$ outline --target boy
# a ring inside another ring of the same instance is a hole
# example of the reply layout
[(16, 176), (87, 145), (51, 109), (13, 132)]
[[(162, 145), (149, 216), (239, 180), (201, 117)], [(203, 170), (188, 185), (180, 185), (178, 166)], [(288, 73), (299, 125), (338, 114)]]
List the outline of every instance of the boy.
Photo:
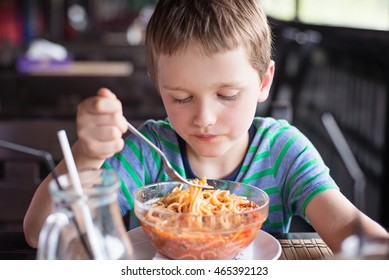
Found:
[[(283, 121), (266, 118), (255, 117), (257, 102), (263, 102), (267, 99), (274, 72), (274, 63), (271, 59), (271, 36), (265, 15), (256, 0), (196, 0), (190, 1), (160, 0), (149, 23), (146, 34), (147, 68), (164, 104), (169, 119), (162, 121), (148, 121), (140, 129), (145, 135), (165, 152), (175, 168), (186, 178), (198, 178), (221, 179), (244, 182), (264, 189), (270, 196), (271, 203), (269, 217), (262, 229), (269, 232), (287, 232), (292, 215), (299, 215), (309, 221), (332, 250), (338, 251), (343, 240), (353, 233), (357, 210), (340, 192), (315, 148), (296, 128)], [(130, 134), (124, 142), (122, 135), (127, 129), (120, 102), (109, 89), (100, 89), (95, 97), (88, 98), (79, 105), (77, 119), (79, 139), (72, 148), (77, 168), (114, 168), (124, 181), (118, 200), (122, 215), (131, 209), (133, 192), (139, 187), (153, 182), (170, 180), (165, 173), (161, 162), (145, 142)], [(24, 223), (26, 238), (30, 245), (36, 246), (40, 229), (51, 209), (51, 202), (47, 189), (48, 177), (40, 185), (27, 212)], [(365, 215), (361, 214), (361, 223), (366, 234), (373, 236), (387, 237), (389, 233)], [(58, 172), (67, 172), (62, 161), (58, 167)]]

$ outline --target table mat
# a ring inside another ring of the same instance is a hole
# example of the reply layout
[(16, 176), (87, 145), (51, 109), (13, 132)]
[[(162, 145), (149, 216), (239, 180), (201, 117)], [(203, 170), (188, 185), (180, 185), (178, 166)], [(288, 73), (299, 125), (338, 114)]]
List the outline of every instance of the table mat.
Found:
[(321, 239), (312, 238), (310, 239), (279, 239), (282, 249), (281, 257), (278, 259), (283, 260), (313, 260), (330, 259), (333, 257), (333, 253), (326, 243)]

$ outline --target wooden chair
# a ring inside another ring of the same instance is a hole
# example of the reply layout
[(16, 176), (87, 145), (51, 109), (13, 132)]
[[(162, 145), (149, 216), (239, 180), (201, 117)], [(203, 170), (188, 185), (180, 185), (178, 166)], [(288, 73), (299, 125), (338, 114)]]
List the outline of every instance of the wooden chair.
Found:
[[(46, 163), (43, 159), (19, 152), (0, 147), (0, 231), (22, 231), (22, 224), (24, 216), (34, 193), (37, 187), (41, 181), (50, 171)], [(57, 163), (62, 158), (62, 154), (57, 136), (57, 131), (64, 129), (67, 133), (71, 145), (76, 139), (76, 132), (74, 120), (54, 120), (40, 119), (38, 120), (6, 120), (0, 121), (0, 139), (17, 144), (49, 152)]]

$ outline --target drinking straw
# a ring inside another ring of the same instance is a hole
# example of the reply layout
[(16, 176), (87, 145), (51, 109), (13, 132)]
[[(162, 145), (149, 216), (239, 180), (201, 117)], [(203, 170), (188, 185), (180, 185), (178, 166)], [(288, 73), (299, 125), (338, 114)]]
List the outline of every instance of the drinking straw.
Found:
[[(84, 194), (81, 183), (71, 150), (66, 134), (65, 130), (60, 130), (57, 134), (59, 139), (61, 148), (72, 184), (75, 190), (81, 198)], [(100, 249), (96, 232), (95, 232), (93, 223), (91, 215), (87, 206), (82, 199), (77, 199), (77, 205), (79, 206), (85, 225), (86, 233), (90, 243), (93, 254), (96, 259), (105, 259)]]
[(44, 160), (59, 188), (62, 189), (60, 184), (58, 180), (58, 176), (55, 170), (55, 164), (52, 156), (49, 152), (36, 149), (29, 147), (24, 146), (10, 142), (2, 140), (0, 140), (0, 147), (19, 152), (32, 155), (33, 156), (44, 159)]
[[(64, 190), (60, 183), (58, 179), (58, 175), (55, 170), (55, 164), (52, 154), (47, 151), (40, 150), (25, 146), (10, 142), (2, 140), (0, 140), (0, 147), (7, 149), (34, 156), (43, 159), (47, 166), (58, 187), (59, 190)], [(81, 232), (80, 227), (76, 219), (74, 221), (78, 235), (79, 235), (82, 243), (89, 258), (92, 258), (92, 255), (84, 237)]]

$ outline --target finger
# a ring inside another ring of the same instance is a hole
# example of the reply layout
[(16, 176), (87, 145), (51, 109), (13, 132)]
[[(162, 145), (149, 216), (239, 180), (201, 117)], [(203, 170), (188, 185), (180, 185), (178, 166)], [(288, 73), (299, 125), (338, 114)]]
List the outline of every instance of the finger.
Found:
[(94, 139), (98, 141), (105, 142), (118, 140), (122, 138), (122, 134), (119, 128), (115, 126), (97, 126), (95, 127), (91, 126), (89, 127), (84, 127), (78, 131), (78, 135), (80, 139), (84, 140), (84, 142), (88, 142)]
[(100, 88), (97, 93), (97, 96), (105, 97), (113, 99), (117, 99), (116, 95), (110, 90), (107, 88), (103, 88), (105, 87), (101, 88)]
[(124, 133), (123, 128), (126, 124), (126, 123), (125, 119), (121, 113), (109, 114), (100, 114), (96, 115), (90, 114), (82, 114), (80, 113), (77, 117), (76, 122), (77, 120), (77, 126), (80, 127), (86, 126), (87, 127), (105, 126), (109, 126), (109, 125), (118, 127), (121, 132)]
[(99, 132), (95, 131), (83, 133), (80, 133), (79, 139), (82, 144), (83, 150), (86, 155), (91, 158), (95, 158), (104, 159), (108, 157), (112, 156), (116, 153), (121, 151), (124, 146), (124, 141), (120, 136), (119, 138), (114, 136), (107, 131), (103, 132)]
[(113, 141), (104, 142), (93, 140), (86, 143), (83, 143), (83, 148), (85, 155), (91, 158), (102, 159), (106, 159), (121, 151), (123, 149), (124, 145), (124, 141), (121, 137), (120, 139)]
[(81, 114), (101, 114), (118, 113), (122, 113), (122, 105), (120, 101), (118, 99), (114, 98), (109, 98), (101, 96), (92, 96), (94, 97), (89, 97), (82, 101), (78, 106), (78, 113)]
[(122, 115), (121, 115), (118, 122), (118, 127), (122, 133), (123, 135), (126, 131), (127, 133), (128, 127), (128, 123), (126, 118)]

